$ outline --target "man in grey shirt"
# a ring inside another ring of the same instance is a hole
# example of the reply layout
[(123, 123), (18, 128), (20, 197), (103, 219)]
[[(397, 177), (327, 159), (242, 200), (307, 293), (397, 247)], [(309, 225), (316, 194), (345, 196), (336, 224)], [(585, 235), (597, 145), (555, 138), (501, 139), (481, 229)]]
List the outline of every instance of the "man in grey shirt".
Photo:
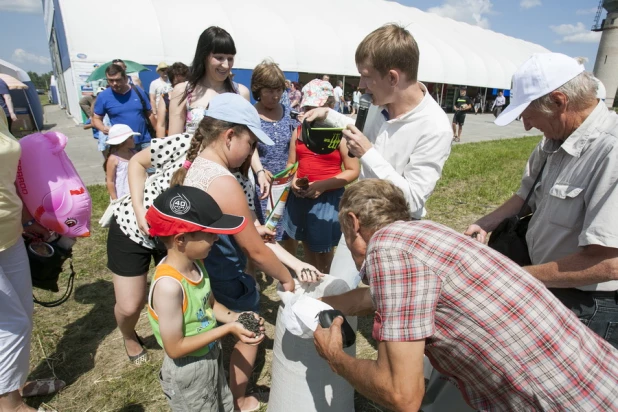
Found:
[(544, 133), (544, 137), (529, 158), (518, 192), (497, 209), (471, 225), (465, 233), (469, 235), (477, 234), (477, 239), (484, 242), (488, 233), (495, 229), (504, 218), (515, 215), (521, 207), (544, 163), (546, 162), (540, 182), (534, 189), (530, 204), (533, 214), (526, 236), (532, 265), (524, 268), (543, 283), (590, 328), (618, 349), (618, 220), (615, 215), (618, 207), (618, 115), (607, 110), (604, 104), (596, 98), (596, 83), (593, 76), (572, 58), (558, 53), (534, 54), (513, 76), (513, 100), (507, 109), (494, 121), (498, 125), (507, 125), (520, 115), (526, 130), (535, 127)]

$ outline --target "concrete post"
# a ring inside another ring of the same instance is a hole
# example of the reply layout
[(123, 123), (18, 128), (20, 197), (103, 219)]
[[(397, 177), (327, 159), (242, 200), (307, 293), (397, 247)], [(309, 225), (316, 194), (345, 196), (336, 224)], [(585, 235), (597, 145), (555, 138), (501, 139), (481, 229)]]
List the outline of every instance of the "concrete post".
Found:
[(610, 108), (614, 106), (614, 100), (618, 87), (618, 0), (604, 0), (603, 7), (609, 12), (603, 23), (602, 34), (598, 50), (593, 73), (606, 87), (607, 93), (605, 103)]

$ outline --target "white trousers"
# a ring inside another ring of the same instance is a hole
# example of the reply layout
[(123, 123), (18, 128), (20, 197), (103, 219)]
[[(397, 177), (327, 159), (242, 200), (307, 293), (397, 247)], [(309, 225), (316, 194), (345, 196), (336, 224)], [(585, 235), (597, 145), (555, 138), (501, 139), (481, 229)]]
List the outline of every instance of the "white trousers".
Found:
[(344, 235), (342, 235), (336, 250), (333, 260), (331, 264), (330, 275), (335, 276), (333, 277), (344, 279), (348, 284), (351, 290), (355, 289), (361, 281), (360, 276), (353, 259), (351, 253), (346, 244)]
[(5, 394), (17, 390), (26, 380), (29, 369), (30, 343), (32, 328), (32, 318), (33, 310), (32, 287), (29, 263), (23, 240), (20, 238), (16, 244), (0, 253), (0, 394)]

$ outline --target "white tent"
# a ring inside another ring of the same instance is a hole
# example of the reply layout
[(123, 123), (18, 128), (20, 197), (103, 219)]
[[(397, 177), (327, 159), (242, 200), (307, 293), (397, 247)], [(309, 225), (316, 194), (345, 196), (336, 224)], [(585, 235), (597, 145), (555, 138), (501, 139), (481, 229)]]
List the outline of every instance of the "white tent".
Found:
[[(120, 57), (155, 66), (159, 61), (191, 63), (200, 33), (209, 26), (218, 25), (229, 31), (235, 40), (237, 51), (235, 69), (251, 69), (266, 57), (272, 58), (284, 71), (358, 76), (354, 56), (357, 45), (371, 31), (388, 22), (402, 23), (416, 37), (420, 50), (419, 80), (429, 82), (509, 89), (513, 71), (533, 53), (548, 51), (541, 46), (386, 0), (314, 0), (309, 2), (293, 0), (133, 0), (106, 0), (104, 6), (97, 2), (78, 0), (59, 0), (71, 63), (90, 65)], [(54, 3), (46, 0), (46, 17), (51, 22), (49, 9)], [(77, 75), (66, 84), (79, 82)], [(95, 21), (99, 28), (93, 31)]]

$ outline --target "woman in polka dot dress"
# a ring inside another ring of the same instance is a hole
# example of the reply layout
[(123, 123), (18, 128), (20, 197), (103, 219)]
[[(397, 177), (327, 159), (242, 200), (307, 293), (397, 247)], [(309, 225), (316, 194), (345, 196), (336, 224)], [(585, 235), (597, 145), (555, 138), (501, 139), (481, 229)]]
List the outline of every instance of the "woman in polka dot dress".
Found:
[[(168, 188), (171, 175), (182, 165), (192, 137), (186, 133), (161, 139), (152, 139), (150, 151), (145, 150), (134, 156), (129, 163), (128, 178), (131, 182), (131, 174), (138, 175), (137, 181), (141, 181), (141, 189), (136, 197), (129, 195), (124, 201), (118, 204), (110, 225), (107, 242), (108, 267), (113, 273), (113, 280), (116, 302), (114, 310), (117, 323), (124, 339), (125, 348), (130, 361), (139, 364), (148, 359), (147, 353), (134, 329), (146, 301), (147, 285), (147, 276), (151, 261), (158, 263), (165, 255), (165, 250), (139, 228), (146, 229), (145, 213), (158, 195)], [(139, 163), (152, 164), (156, 169), (154, 174), (149, 177)]]

